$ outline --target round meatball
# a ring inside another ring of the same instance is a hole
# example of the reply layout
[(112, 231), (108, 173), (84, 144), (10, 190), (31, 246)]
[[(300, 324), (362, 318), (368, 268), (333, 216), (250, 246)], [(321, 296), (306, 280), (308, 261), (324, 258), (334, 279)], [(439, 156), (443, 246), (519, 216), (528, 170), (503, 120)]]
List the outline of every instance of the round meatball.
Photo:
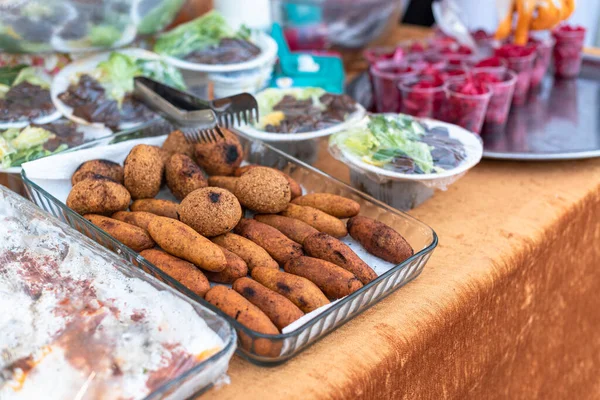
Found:
[(117, 163), (107, 160), (101, 159), (97, 159), (84, 162), (78, 167), (72, 176), (71, 181), (73, 186), (84, 179), (91, 176), (93, 174), (103, 176), (111, 179), (118, 183), (123, 184), (124, 180), (124, 171), (122, 166)]
[(194, 146), (190, 142), (189, 144), (182, 131), (177, 130), (170, 133), (161, 147), (164, 150), (170, 155), (177, 154), (183, 154), (193, 158), (194, 152)]
[(92, 214), (111, 215), (118, 211), (122, 211), (127, 209), (131, 200), (130, 194), (125, 187), (109, 178), (103, 177), (99, 175), (82, 180), (73, 187), (67, 198), (66, 205), (81, 215), (88, 214)]
[(167, 185), (173, 194), (177, 199), (181, 200), (194, 190), (205, 187), (207, 186), (207, 182), (202, 171), (191, 158), (183, 154), (174, 154), (169, 159), (165, 166), (165, 172)]
[(198, 165), (203, 168), (208, 175), (213, 175), (228, 176), (232, 175), (243, 160), (243, 149), (236, 135), (223, 128), (219, 128), (223, 131), (225, 138), (220, 138), (215, 142), (203, 142), (195, 145), (195, 158)]
[(213, 187), (206, 187), (194, 191), (187, 196), (180, 204), (178, 210), (180, 220), (195, 230), (202, 235), (208, 237), (218, 236), (231, 230), (237, 225), (242, 216), (242, 210), (238, 199), (230, 192), (224, 189)]
[(124, 181), (125, 187), (130, 191), (132, 199), (154, 198), (160, 190), (164, 168), (164, 164), (158, 147), (141, 144), (132, 148), (124, 163)]
[(287, 206), (291, 199), (291, 191), (290, 186), (286, 178), (276, 171), (270, 168), (260, 167), (255, 167), (250, 170), (241, 176), (236, 185), (235, 193), (242, 205), (254, 211), (261, 213), (278, 213), (284, 210)]

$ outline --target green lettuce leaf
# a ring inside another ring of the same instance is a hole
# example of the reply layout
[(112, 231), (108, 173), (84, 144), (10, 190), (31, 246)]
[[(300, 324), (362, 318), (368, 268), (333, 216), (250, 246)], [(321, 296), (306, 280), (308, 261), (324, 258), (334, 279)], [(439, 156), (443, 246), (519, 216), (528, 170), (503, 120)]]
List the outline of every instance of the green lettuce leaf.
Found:
[(139, 34), (144, 34), (142, 35), (151, 34), (161, 31), (163, 29), (172, 21), (179, 11), (185, 0), (162, 0), (159, 4), (149, 11), (143, 18), (137, 28)]
[(137, 60), (137, 64), (143, 76), (150, 78), (168, 85), (183, 90), (187, 88), (183, 77), (180, 71), (176, 68), (162, 61), (143, 60)]
[(115, 42), (121, 38), (122, 33), (116, 26), (110, 25), (96, 25), (91, 27), (89, 35), (89, 39), (90, 43), (94, 46), (101, 47), (108, 47), (112, 46)]
[(40, 127), (34, 127), (28, 126), (22, 130), (19, 134), (10, 141), (10, 145), (16, 150), (22, 150), (31, 148), (40, 145), (42, 145), (55, 136), (53, 133)]
[(20, 72), (29, 66), (22, 64), (21, 65), (11, 66), (7, 66), (0, 68), (0, 84), (4, 85), (9, 87), (13, 85), (18, 76)]
[(13, 83), (13, 86), (19, 84), (23, 82), (27, 82), (33, 85), (39, 86), (45, 89), (50, 89), (50, 82), (42, 77), (35, 67), (28, 67), (21, 70)]
[(96, 70), (96, 77), (100, 83), (104, 86), (108, 94), (112, 99), (116, 100), (120, 105), (126, 93), (133, 91), (134, 85), (133, 77), (141, 75), (141, 71), (135, 59), (127, 55), (116, 52), (112, 52), (106, 61), (99, 63)]

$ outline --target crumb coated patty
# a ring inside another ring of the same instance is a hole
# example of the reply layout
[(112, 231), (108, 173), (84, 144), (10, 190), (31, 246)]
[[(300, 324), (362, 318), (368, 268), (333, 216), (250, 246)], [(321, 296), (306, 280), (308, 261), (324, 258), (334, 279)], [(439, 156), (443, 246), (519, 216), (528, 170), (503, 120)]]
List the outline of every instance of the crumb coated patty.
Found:
[(206, 187), (194, 191), (187, 196), (181, 203), (178, 209), (180, 220), (194, 229), (203, 236), (211, 237), (223, 234), (233, 229), (242, 217), (242, 211), (241, 206), (237, 198), (230, 192), (224, 189), (213, 187)]
[(124, 176), (123, 166), (109, 160), (99, 159), (84, 162), (78, 167), (72, 176), (71, 181), (73, 186), (92, 174), (100, 175), (111, 179), (118, 183), (123, 184)]
[(164, 164), (159, 147), (141, 144), (133, 147), (126, 159), (124, 165), (124, 181), (125, 187), (130, 191), (132, 199), (154, 198), (160, 190), (164, 168)]
[(252, 210), (262, 213), (278, 213), (284, 210), (291, 199), (291, 191), (288, 181), (279, 173), (269, 168), (257, 167), (251, 169), (240, 177), (236, 185), (236, 189), (235, 193), (242, 205)]

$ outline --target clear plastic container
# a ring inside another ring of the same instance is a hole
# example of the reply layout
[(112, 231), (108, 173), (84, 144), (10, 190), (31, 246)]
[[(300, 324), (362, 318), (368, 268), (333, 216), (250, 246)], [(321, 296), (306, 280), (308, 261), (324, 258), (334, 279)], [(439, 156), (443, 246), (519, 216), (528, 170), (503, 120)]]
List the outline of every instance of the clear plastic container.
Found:
[[(161, 271), (134, 251), (114, 239), (66, 206), (64, 200), (70, 189), (69, 178), (60, 174), (67, 171), (60, 165), (50, 173), (60, 175), (61, 179), (30, 179), (27, 175), (27, 165), (22, 175), (30, 198), (39, 206), (99, 243), (114, 251), (124, 258), (225, 318), (237, 331), (239, 339), (238, 350), (241, 355), (258, 364), (276, 364), (286, 361), (413, 279), (420, 274), (437, 244), (437, 236), (433, 230), (421, 222), (352, 188), (264, 143), (247, 138), (240, 133), (240, 139), (246, 155), (246, 162), (277, 168), (288, 174), (302, 186), (305, 193), (326, 192), (340, 195), (360, 202), (362, 215), (378, 219), (400, 232), (415, 250), (415, 255), (397, 265), (386, 266), (380, 260), (371, 265), (380, 276), (357, 291), (321, 309), (307, 322), (285, 328), (283, 334), (271, 335), (259, 333), (249, 329), (210, 304)], [(145, 127), (122, 133), (112, 140), (104, 140), (88, 148), (91, 152), (85, 157), (98, 158), (98, 146), (116, 142), (119, 154), (125, 156), (135, 144), (142, 143), (160, 145), (166, 137), (162, 135), (170, 130), (159, 124), (150, 124)], [(352, 248), (360, 248), (355, 241)], [(79, 153), (77, 162), (83, 161)]]
[(457, 82), (452, 82), (448, 84), (448, 97), (445, 109), (445, 121), (462, 127), (471, 132), (479, 134), (483, 125), (486, 115), (487, 108), (493, 92), (488, 88), (487, 93), (481, 94), (464, 94), (457, 91), (458, 86), (463, 83), (459, 81)]
[(223, 379), (236, 346), (236, 334), (232, 326), (222, 317), (186, 297), (107, 250), (75, 230), (45, 213), (32, 203), (0, 186), (1, 253), (4, 265), (10, 265), (10, 269), (0, 269), (1, 304), (5, 318), (0, 324), (3, 339), (0, 343), (4, 363), (0, 367), (4, 385), (0, 385), (0, 398), (29, 398), (178, 399), (187, 399)]
[(416, 77), (419, 72), (405, 63), (399, 63), (392, 61), (381, 61), (371, 66), (369, 72), (372, 78), (373, 92), (376, 112), (400, 112), (400, 93), (398, 86), (402, 81)]
[(508, 117), (515, 87), (517, 79), (516, 74), (512, 71), (507, 71), (500, 73), (493, 69), (489, 70), (481, 69), (474, 73), (474, 79), (479, 79), (486, 74), (490, 74), (500, 80), (499, 82), (488, 83), (492, 90), (492, 95), (488, 105), (484, 123), (483, 131), (484, 133), (501, 131), (505, 127)]
[(410, 115), (417, 117), (424, 117), (438, 119), (443, 118), (443, 108), (446, 97), (446, 85), (442, 82), (430, 82), (425, 78), (414, 81), (406, 82), (400, 82), (399, 87), (401, 94), (401, 112)]
[(572, 78), (579, 75), (581, 68), (583, 47), (586, 31), (584, 27), (574, 27), (569, 29), (568, 27), (560, 27), (552, 32), (553, 36), (556, 41), (553, 52), (554, 58), (555, 76), (562, 78)]
[(502, 58), (507, 62), (508, 68), (517, 74), (517, 81), (513, 97), (513, 105), (518, 106), (523, 105), (527, 100), (532, 78), (534, 63), (536, 56), (535, 49), (522, 46), (510, 45), (506, 45), (496, 49), (495, 53), (497, 57)]
[(536, 48), (536, 57), (534, 63), (530, 87), (532, 90), (539, 87), (549, 67), (552, 56), (553, 49), (555, 44), (555, 40), (551, 38), (544, 40), (537, 40), (531, 44)]

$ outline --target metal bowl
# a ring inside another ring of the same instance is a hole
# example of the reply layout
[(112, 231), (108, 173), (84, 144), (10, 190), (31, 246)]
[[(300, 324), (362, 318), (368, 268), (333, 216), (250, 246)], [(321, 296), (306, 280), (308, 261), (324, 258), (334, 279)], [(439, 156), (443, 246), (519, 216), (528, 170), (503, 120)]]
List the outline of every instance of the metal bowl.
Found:
[(130, 44), (139, 35), (146, 35), (155, 33), (165, 28), (177, 15), (185, 0), (22, 0), (10, 2), (0, 5), (0, 51), (12, 53), (67, 52), (78, 52), (100, 50), (118, 47)]

